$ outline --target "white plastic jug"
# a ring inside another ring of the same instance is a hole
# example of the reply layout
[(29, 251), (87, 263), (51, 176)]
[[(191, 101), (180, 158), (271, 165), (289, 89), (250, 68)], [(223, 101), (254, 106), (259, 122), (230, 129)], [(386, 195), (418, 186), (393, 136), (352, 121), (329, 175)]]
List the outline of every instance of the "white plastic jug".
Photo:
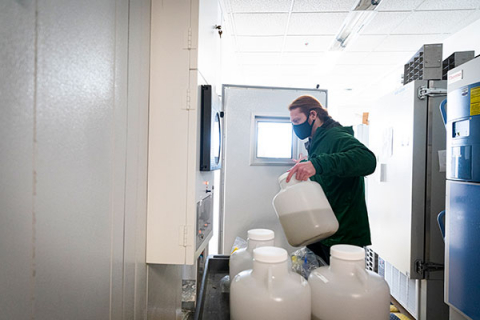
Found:
[(308, 280), (312, 291), (312, 320), (343, 320), (347, 319), (366, 320), (389, 320), (390, 293), (388, 285), (384, 279), (377, 274), (365, 269), (365, 252), (363, 248), (350, 245), (333, 245), (330, 252), (330, 266), (320, 267), (311, 273)]
[(254, 250), (254, 260), (253, 269), (240, 272), (231, 282), (230, 293), (230, 315), (232, 320), (265, 320), (269, 319), (282, 320), (311, 320), (311, 297), (310, 288), (307, 281), (301, 276), (290, 271), (287, 263), (288, 255), (285, 249), (274, 247), (262, 247)]
[(293, 176), (288, 184), (286, 180), (288, 173), (285, 173), (278, 178), (281, 188), (280, 192), (273, 198), (273, 205), (289, 243), (295, 247), (307, 245), (328, 237), (334, 234), (338, 230), (339, 224), (334, 214), (322, 188), (317, 182), (309, 181), (302, 181), (298, 180)]
[(267, 229), (252, 229), (248, 231), (247, 248), (243, 248), (236, 251), (232, 253), (230, 257), (229, 268), (229, 274), (231, 280), (233, 277), (243, 270), (252, 269), (253, 263), (253, 250), (259, 247), (270, 246), (274, 246), (274, 231)]

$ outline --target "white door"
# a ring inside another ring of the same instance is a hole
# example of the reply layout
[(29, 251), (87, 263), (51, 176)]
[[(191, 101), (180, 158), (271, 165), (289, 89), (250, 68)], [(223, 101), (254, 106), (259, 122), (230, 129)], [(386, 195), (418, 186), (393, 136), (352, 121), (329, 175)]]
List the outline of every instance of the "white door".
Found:
[[(222, 217), (220, 237), (223, 245), (219, 251), (228, 255), (237, 236), (246, 239), (248, 229), (263, 228), (272, 229), (275, 233), (277, 246), (285, 248), (289, 252), (295, 250), (288, 243), (272, 205), (273, 198), (279, 190), (277, 178), (294, 164), (292, 159), (297, 159), (299, 152), (305, 153), (303, 145), (294, 135), (289, 120), (288, 106), (293, 100), (302, 95), (311, 95), (315, 97), (326, 107), (327, 97), (327, 90), (283, 88), (256, 87), (225, 85), (223, 89), (224, 127), (224, 160), (222, 170), (222, 194), (221, 213)], [(269, 140), (269, 133), (284, 137), (279, 140), (287, 144), (272, 149), (275, 143)], [(293, 141), (293, 151), (289, 154), (290, 146), (289, 139)], [(260, 144), (256, 145), (257, 137)]]

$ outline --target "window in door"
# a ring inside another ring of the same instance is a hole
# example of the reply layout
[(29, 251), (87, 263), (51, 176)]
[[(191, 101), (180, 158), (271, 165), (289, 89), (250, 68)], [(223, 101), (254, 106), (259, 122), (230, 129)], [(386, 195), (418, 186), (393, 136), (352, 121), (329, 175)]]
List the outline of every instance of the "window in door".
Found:
[(287, 117), (254, 115), (253, 120), (252, 149), (251, 165), (278, 165), (293, 164), (297, 146), (297, 139), (294, 135), (292, 126), (289, 118)]

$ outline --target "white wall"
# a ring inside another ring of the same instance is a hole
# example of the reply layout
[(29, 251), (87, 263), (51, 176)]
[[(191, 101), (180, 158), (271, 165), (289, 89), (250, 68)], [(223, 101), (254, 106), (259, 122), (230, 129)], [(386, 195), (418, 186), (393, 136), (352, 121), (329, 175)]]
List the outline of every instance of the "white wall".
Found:
[(132, 1), (120, 0), (72, 1), (68, 2), (23, 0), (19, 1), (1, 1), (0, 7), (0, 131), (0, 319), (146, 319), (145, 221), (146, 217), (146, 134), (148, 107), (149, 16), (150, 0)]
[(454, 52), (459, 51), (466, 51), (475, 50), (475, 56), (480, 54), (480, 19), (463, 29), (446, 39), (443, 43), (443, 60), (449, 56)]

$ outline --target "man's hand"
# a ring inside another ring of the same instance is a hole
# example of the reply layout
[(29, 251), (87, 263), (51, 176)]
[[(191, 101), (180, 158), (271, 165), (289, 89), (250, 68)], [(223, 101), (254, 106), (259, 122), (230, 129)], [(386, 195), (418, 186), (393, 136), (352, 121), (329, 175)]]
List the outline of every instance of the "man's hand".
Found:
[(296, 174), (296, 179), (301, 181), (305, 181), (309, 179), (312, 176), (316, 174), (316, 171), (313, 165), (310, 161), (306, 161), (308, 162), (300, 162), (298, 163), (293, 167), (289, 170), (288, 169), (289, 174), (287, 177), (286, 182), (288, 183), (293, 175)]

